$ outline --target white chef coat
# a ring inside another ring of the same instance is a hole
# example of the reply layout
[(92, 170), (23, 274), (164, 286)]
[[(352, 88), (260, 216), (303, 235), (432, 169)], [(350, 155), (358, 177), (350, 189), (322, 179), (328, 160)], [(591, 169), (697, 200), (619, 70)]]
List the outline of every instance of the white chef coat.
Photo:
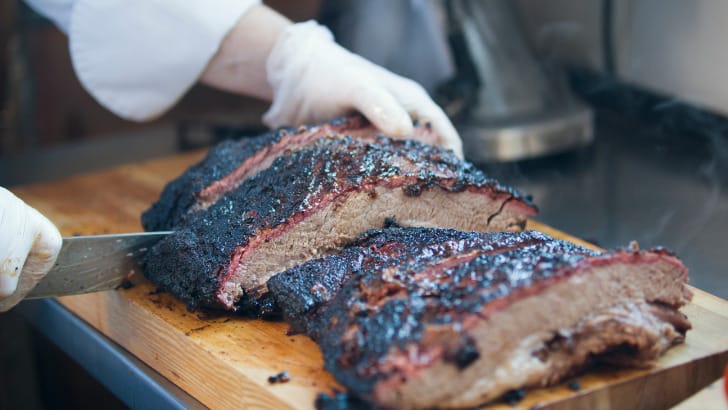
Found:
[(53, 21), (62, 30), (67, 33), (73, 66), (83, 86), (102, 105), (119, 116), (131, 120), (144, 121), (160, 115), (174, 105), (197, 80), (229, 31), (246, 11), (261, 0), (25, 0), (30, 6)]

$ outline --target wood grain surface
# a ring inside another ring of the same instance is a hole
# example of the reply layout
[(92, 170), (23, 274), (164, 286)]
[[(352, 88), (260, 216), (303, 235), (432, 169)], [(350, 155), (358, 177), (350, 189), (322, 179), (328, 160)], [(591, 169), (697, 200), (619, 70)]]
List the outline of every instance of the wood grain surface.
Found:
[[(323, 370), (321, 354), (314, 343), (303, 335), (287, 336), (288, 325), (224, 315), (213, 316), (190, 312), (169, 294), (157, 293), (151, 283), (138, 275), (132, 279), (135, 285), (131, 289), (60, 298), (63, 305), (207, 406), (217, 408), (311, 409), (317, 395), (340, 387), (329, 373)], [(670, 350), (654, 368), (646, 370), (596, 369), (577, 378), (580, 387), (577, 392), (565, 385), (529, 391), (518, 408), (593, 409), (627, 409), (666, 408), (679, 402), (717, 379), (728, 360), (728, 302), (696, 289), (693, 302), (683, 309), (694, 325), (685, 343)], [(140, 215), (158, 196), (164, 185), (202, 157), (203, 151), (134, 164), (54, 182), (14, 188), (13, 192), (49, 217), (65, 235), (135, 232), (141, 230)], [(529, 221), (528, 227), (584, 245), (591, 245), (535, 221)], [(271, 385), (267, 378), (283, 370), (289, 371), (291, 382)], [(515, 407), (505, 404), (495, 404), (487, 407), (510, 409)]]

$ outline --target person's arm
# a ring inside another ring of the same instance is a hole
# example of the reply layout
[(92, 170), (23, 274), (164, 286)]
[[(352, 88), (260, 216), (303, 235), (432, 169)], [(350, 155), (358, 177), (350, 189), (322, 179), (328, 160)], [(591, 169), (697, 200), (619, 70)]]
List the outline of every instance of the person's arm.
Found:
[(273, 92), (267, 80), (266, 62), (280, 34), (293, 24), (290, 20), (264, 5), (258, 5), (253, 7), (244, 14), (227, 35), (216, 53), (207, 65), (200, 78), (201, 83), (220, 89), (234, 93), (253, 96), (268, 101), (273, 100)]
[(76, 73), (83, 87), (103, 106), (120, 117), (135, 121), (144, 121), (154, 119), (168, 110), (198, 81), (203, 71), (215, 54), (226, 36), (239, 20), (250, 8), (259, 4), (260, 0), (55, 0), (25, 0), (39, 12), (50, 18), (68, 35), (71, 58)]
[(62, 241), (61, 236), (56, 227), (47, 219), (33, 208), (26, 204), (9, 191), (0, 186), (0, 312), (8, 310), (21, 301), (30, 290), (41, 280), (54, 264), (60, 250)]
[[(412, 134), (411, 116), (430, 121), (441, 138), (440, 143), (462, 156), (461, 143), (457, 132), (443, 112), (417, 83), (394, 74), (340, 47), (328, 30), (312, 21), (294, 24), (257, 0), (103, 0), (28, 0), (48, 13), (68, 34), (72, 60), (81, 83), (102, 105), (123, 118), (140, 121), (152, 119), (169, 109), (198, 81), (220, 89), (270, 100), (274, 103), (262, 119), (269, 126), (293, 126), (329, 119), (358, 110), (387, 135), (395, 137), (406, 137)], [(51, 13), (50, 4), (65, 4), (69, 10)]]

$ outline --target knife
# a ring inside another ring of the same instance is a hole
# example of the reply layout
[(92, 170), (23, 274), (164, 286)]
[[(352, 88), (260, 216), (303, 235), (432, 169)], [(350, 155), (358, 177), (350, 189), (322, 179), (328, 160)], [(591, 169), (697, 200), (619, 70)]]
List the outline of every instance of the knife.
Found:
[(114, 289), (120, 285), (133, 274), (141, 273), (141, 262), (143, 255), (152, 246), (172, 231), (156, 232), (83, 236), (63, 237), (62, 246), (54, 266), (48, 273), (26, 297), (27, 299), (79, 294)]

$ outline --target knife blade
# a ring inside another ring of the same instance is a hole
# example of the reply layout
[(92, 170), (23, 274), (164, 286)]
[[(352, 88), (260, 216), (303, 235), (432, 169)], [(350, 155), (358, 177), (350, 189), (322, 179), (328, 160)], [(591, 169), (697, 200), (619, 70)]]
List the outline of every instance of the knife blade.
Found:
[(49, 272), (26, 297), (30, 299), (87, 293), (113, 289), (121, 285), (124, 280), (137, 273), (141, 273), (141, 258), (151, 246), (172, 232), (168, 231), (156, 232), (64, 237), (59, 255), (54, 266)]

